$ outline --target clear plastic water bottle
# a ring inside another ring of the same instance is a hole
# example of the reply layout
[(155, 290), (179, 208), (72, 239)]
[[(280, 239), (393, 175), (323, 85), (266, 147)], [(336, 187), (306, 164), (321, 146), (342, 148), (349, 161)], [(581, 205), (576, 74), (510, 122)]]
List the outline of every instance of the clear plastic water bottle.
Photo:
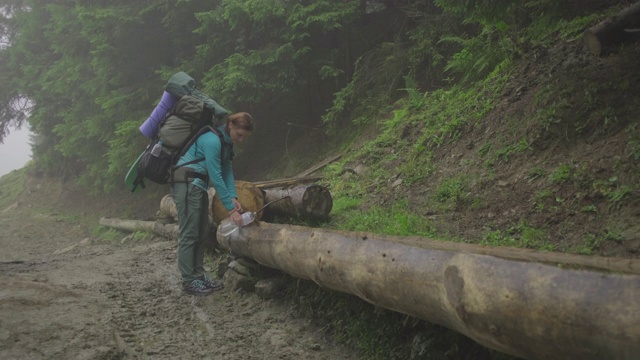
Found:
[(248, 211), (242, 214), (242, 226), (245, 226), (251, 223), (256, 219), (257, 215), (257, 213), (256, 212), (252, 212)]
[(163, 142), (161, 139), (159, 142), (155, 144), (151, 151), (151, 154), (156, 157), (157, 157), (161, 154), (163, 143)]
[[(230, 218), (223, 220), (219, 225), (218, 232), (223, 236), (227, 236), (233, 233), (239, 229), (238, 225)], [(246, 212), (241, 215), (242, 221), (242, 227), (246, 226), (250, 224), (255, 220), (257, 216), (257, 212)]]
[(218, 229), (218, 233), (223, 236), (227, 236), (233, 233), (238, 230), (238, 226), (236, 224), (231, 218), (227, 218), (220, 223)]

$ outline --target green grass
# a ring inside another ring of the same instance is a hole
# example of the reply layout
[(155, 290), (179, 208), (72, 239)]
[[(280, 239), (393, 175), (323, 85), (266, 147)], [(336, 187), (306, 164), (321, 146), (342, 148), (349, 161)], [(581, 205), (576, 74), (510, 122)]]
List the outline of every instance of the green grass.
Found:
[(550, 243), (546, 231), (542, 229), (530, 226), (523, 222), (517, 225), (509, 227), (504, 230), (492, 230), (488, 231), (484, 234), (480, 244), (494, 246), (505, 246), (521, 248), (527, 248), (548, 251), (552, 251), (555, 249), (554, 245)]
[(562, 164), (549, 174), (548, 179), (550, 183), (560, 184), (568, 182), (572, 176), (572, 166), (569, 164)]
[(26, 179), (26, 174), (27, 170), (23, 168), (24, 169), (15, 170), (5, 175), (0, 178), (0, 211), (13, 204), (16, 200), (18, 196), (23, 190), (25, 185)]
[[(417, 215), (410, 213), (405, 202), (400, 201), (389, 208), (378, 206), (374, 206), (368, 209), (352, 208), (347, 211), (340, 211), (332, 212), (333, 219), (331, 226), (340, 230), (357, 231), (363, 231), (380, 234), (410, 236), (408, 235), (428, 236), (432, 236), (434, 233), (429, 221)], [(338, 204), (344, 200), (338, 199)]]

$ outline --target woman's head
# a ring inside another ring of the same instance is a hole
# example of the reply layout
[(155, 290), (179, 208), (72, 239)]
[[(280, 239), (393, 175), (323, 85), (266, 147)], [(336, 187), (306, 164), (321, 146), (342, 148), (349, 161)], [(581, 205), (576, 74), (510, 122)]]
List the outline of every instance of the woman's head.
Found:
[(252, 118), (250, 114), (245, 112), (239, 112), (228, 116), (226, 122), (226, 129), (233, 143), (240, 143), (246, 139), (250, 135), (253, 130), (254, 125)]

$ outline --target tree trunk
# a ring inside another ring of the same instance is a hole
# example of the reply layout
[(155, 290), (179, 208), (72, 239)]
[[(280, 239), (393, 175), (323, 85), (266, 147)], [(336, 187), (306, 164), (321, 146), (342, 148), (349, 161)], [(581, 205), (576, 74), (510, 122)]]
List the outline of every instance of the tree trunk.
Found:
[[(250, 211), (257, 212), (264, 204), (264, 196), (261, 190), (256, 187), (253, 183), (237, 180), (235, 183), (238, 200), (245, 211)], [(229, 212), (222, 204), (218, 197), (214, 196), (210, 203), (210, 213), (212, 218), (217, 224), (229, 216)], [(257, 220), (261, 218), (262, 213), (258, 213)]]
[(530, 262), (525, 259), (544, 259), (546, 253), (486, 247), (467, 244), (453, 244), (415, 237), (405, 238), (362, 233), (333, 231), (288, 225), (278, 225), (259, 222), (227, 237), (217, 234), (220, 245), (238, 255), (251, 258), (266, 266), (284, 271), (296, 277), (313, 280), (321, 286), (355, 295), (375, 305), (442, 325), (466, 335), (484, 346), (527, 359), (571, 358), (576, 359), (631, 359), (640, 353), (640, 261), (628, 259), (608, 259), (604, 261), (573, 255), (561, 257), (555, 256), (544, 262)]
[(164, 217), (173, 218), (171, 219), (177, 220), (177, 209), (175, 203), (171, 194), (167, 194), (161, 199), (160, 206), (160, 213), (164, 215)]
[(635, 32), (640, 29), (640, 2), (637, 2), (616, 15), (611, 17), (588, 29), (584, 33), (584, 38), (585, 44), (594, 55), (600, 56), (605, 48), (610, 47), (621, 42), (634, 38), (639, 38)]
[[(330, 192), (323, 186), (314, 184), (310, 185), (300, 185), (289, 188), (276, 188), (264, 190), (266, 204), (272, 202), (264, 211), (269, 214), (295, 216), (304, 218), (323, 219), (327, 219), (333, 204)], [(288, 197), (280, 201), (283, 197)]]

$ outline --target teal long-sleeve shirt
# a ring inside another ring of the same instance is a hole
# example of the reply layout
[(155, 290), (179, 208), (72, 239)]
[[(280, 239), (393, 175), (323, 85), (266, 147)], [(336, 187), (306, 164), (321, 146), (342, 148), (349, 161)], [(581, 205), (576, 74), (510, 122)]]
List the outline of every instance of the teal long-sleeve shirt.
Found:
[[(231, 198), (237, 198), (235, 186), (235, 181), (232, 169), (231, 154), (232, 143), (230, 137), (224, 130), (224, 126), (217, 127), (223, 135), (225, 144), (222, 144), (218, 135), (210, 131), (200, 136), (195, 142), (178, 161), (177, 166), (197, 159), (204, 158), (202, 161), (185, 166), (201, 174), (208, 174), (210, 183), (215, 189), (218, 196), (225, 208), (230, 211), (235, 208)], [(192, 183), (206, 191), (209, 185), (200, 179), (194, 179)], [(225, 145), (224, 158), (221, 160), (221, 150)]]

